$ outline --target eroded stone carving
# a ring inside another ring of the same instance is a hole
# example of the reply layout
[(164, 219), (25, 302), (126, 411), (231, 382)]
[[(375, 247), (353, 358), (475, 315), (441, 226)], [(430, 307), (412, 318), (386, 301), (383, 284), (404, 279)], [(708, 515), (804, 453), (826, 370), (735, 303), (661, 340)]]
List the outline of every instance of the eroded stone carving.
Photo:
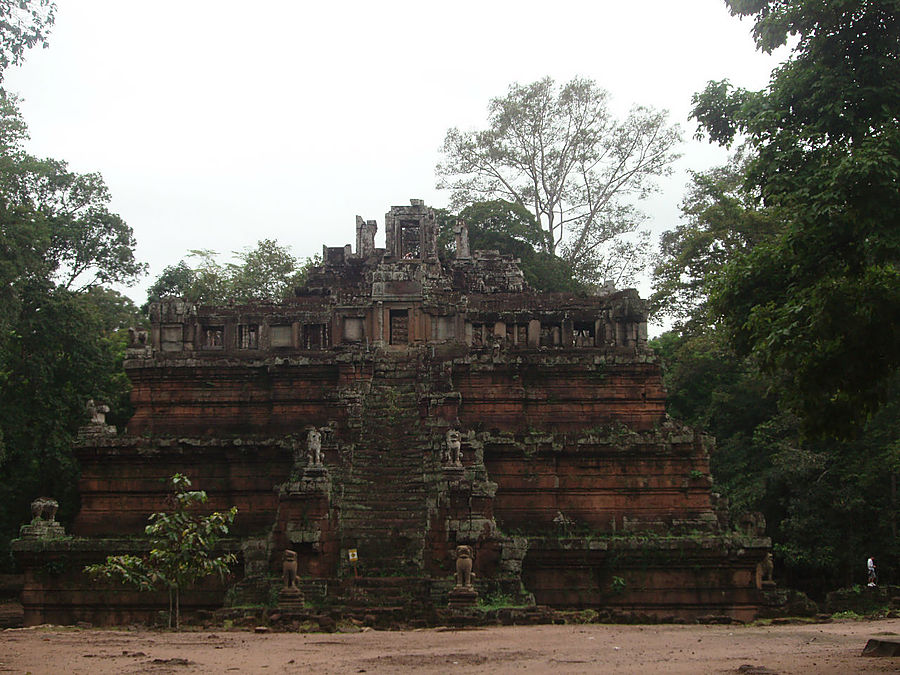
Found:
[(106, 425), (105, 414), (109, 412), (110, 408), (106, 405), (102, 403), (95, 403), (93, 399), (89, 399), (86, 405), (86, 410), (91, 417), (90, 424), (104, 426)]
[(129, 346), (133, 348), (142, 348), (146, 346), (148, 335), (146, 330), (142, 330), (131, 327), (128, 329), (129, 339)]
[(62, 525), (54, 520), (59, 506), (57, 500), (47, 497), (39, 497), (30, 504), (32, 519), (30, 523), (20, 528), (20, 536), (24, 538), (45, 538), (60, 537), (65, 535), (65, 531)]
[(33, 519), (37, 520), (44, 519), (50, 522), (54, 522), (56, 513), (58, 509), (58, 503), (55, 499), (44, 497), (40, 497), (31, 502), (31, 508)]
[(449, 429), (446, 434), (446, 439), (444, 455), (444, 459), (445, 463), (455, 466), (461, 466), (461, 439), (460, 432), (455, 429)]
[(554, 524), (566, 535), (575, 523), (573, 520), (560, 511), (557, 511), (557, 515), (553, 519)]
[(106, 424), (105, 416), (111, 409), (105, 404), (101, 402), (95, 402), (92, 398), (85, 404), (85, 409), (90, 418), (88, 424), (83, 427), (79, 430), (79, 435), (86, 436), (97, 436), (116, 435), (116, 427)]
[(297, 589), (298, 564), (298, 559), (297, 554), (294, 550), (286, 549), (283, 555), (283, 567), (282, 565), (284, 589)]
[(278, 596), (278, 608), (283, 612), (295, 612), (302, 611), (304, 603), (304, 596), (297, 583), (298, 573), (298, 557), (296, 552), (287, 548), (283, 555), (283, 586), (280, 590)]
[(456, 240), (456, 259), (471, 259), (471, 254), (469, 246), (468, 229), (465, 221), (459, 219), (454, 226), (453, 230)]
[(308, 437), (307, 449), (308, 465), (318, 467), (322, 466), (323, 462), (322, 458), (321, 443), (322, 438), (320, 432), (315, 428), (310, 430)]
[(773, 577), (774, 567), (774, 562), (771, 552), (767, 552), (764, 558), (757, 566), (757, 587), (762, 588), (766, 586), (774, 586), (775, 584)]
[(474, 551), (472, 547), (468, 545), (457, 545), (456, 550), (456, 587), (461, 588), (469, 589), (473, 588), (473, 579), (474, 575), (472, 571), (473, 565)]
[(738, 519), (737, 527), (739, 531), (749, 536), (765, 536), (766, 524), (765, 516), (760, 512), (744, 512)]

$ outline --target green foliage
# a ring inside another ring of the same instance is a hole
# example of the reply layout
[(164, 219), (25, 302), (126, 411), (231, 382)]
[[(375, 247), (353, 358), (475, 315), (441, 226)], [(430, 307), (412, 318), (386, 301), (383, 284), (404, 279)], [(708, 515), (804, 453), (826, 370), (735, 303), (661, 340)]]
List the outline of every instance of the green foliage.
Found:
[(291, 296), (295, 288), (304, 285), (309, 268), (321, 262), (320, 256), (312, 256), (301, 262), (290, 253), (290, 248), (269, 239), (257, 241), (257, 247), (234, 253), (237, 262), (221, 264), (217, 261), (215, 252), (207, 249), (190, 251), (188, 257), (174, 266), (167, 266), (148, 290), (148, 301), (153, 302), (167, 296), (181, 297), (201, 304), (222, 304), (232, 301), (242, 304), (254, 302), (278, 302)]
[(856, 621), (860, 621), (866, 618), (852, 610), (844, 610), (832, 614), (832, 619), (840, 619)]
[(710, 288), (725, 264), (739, 254), (748, 251), (775, 231), (779, 223), (772, 210), (759, 207), (754, 194), (745, 190), (744, 179), (747, 161), (744, 151), (739, 151), (727, 165), (700, 173), (693, 173), (687, 195), (681, 205), (683, 221), (673, 229), (661, 235), (659, 258), (653, 272), (653, 293), (650, 300), (651, 310), (657, 316), (667, 316), (675, 319), (680, 326), (694, 321), (704, 325), (712, 322), (706, 303)]
[(134, 260), (132, 232), (121, 219), (105, 210), (110, 195), (98, 174), (78, 175), (68, 171), (62, 162), (34, 159), (22, 149), (28, 132), (13, 97), (0, 92), (0, 321), (0, 551), (8, 551), (9, 541), (29, 512), (28, 503), (39, 495), (51, 495), (60, 501), (59, 519), (65, 521), (77, 511), (77, 469), (70, 450), (78, 428), (87, 422), (85, 403), (92, 398), (111, 405), (110, 423), (118, 423), (129, 417), (128, 384), (121, 367), (127, 342), (127, 327), (141, 323), (136, 309), (128, 298), (99, 284), (108, 281), (130, 281), (143, 267)]
[(550, 292), (557, 291), (575, 292), (584, 291), (586, 287), (576, 277), (575, 269), (563, 259), (542, 250), (543, 234), (537, 221), (530, 211), (521, 205), (503, 200), (493, 200), (469, 204), (456, 216), (442, 209), (438, 215), (439, 233), (438, 241), (441, 254), (446, 258), (454, 247), (453, 226), (458, 218), (467, 224), (471, 250), (497, 250), (501, 253), (517, 257), (527, 283), (537, 290)]
[(55, 19), (56, 4), (50, 0), (0, 0), (0, 83), (2, 83), (5, 70), (10, 66), (20, 65), (23, 61), (25, 51), (35, 45), (48, 46), (47, 38)]
[(256, 249), (249, 249), (237, 254), (238, 264), (232, 263), (227, 266), (228, 276), (232, 281), (232, 291), (237, 298), (253, 300), (280, 300), (290, 295), (294, 289), (293, 279), (298, 267), (298, 260), (290, 253), (288, 248), (280, 246), (275, 240), (266, 239), (258, 241)]
[(900, 0), (871, 0), (825, 3), (814, 0), (731, 0), (727, 3), (735, 14), (754, 18), (757, 46), (768, 51), (784, 43), (790, 34), (798, 39), (791, 58), (773, 73), (768, 88), (760, 92), (733, 91), (727, 82), (714, 82), (694, 98), (693, 114), (714, 141), (727, 144), (739, 133), (745, 136), (752, 154), (744, 171), (744, 189), (777, 214), (781, 226), (757, 245), (733, 256), (711, 288), (710, 305), (740, 355), (753, 354), (763, 368), (774, 375), (786, 404), (796, 411), (809, 434), (847, 437), (859, 432), (869, 417), (887, 400), (900, 360), (900, 155)]
[(667, 333), (651, 343), (662, 359), (669, 413), (717, 437), (717, 447), (709, 460), (716, 490), (729, 498), (733, 515), (756, 510), (765, 514), (769, 535), (773, 537), (780, 581), (816, 596), (864, 577), (864, 563), (867, 550), (882, 561), (882, 569), (896, 572), (900, 554), (896, 537), (898, 510), (896, 478), (900, 455), (900, 396), (896, 392), (870, 421), (857, 440), (818, 442), (804, 438), (798, 418), (782, 409), (769, 377), (755, 366), (752, 359), (735, 355), (720, 332), (712, 329), (702, 332)]
[[(799, 404), (788, 386), (790, 374), (772, 366), (770, 355), (736, 341), (731, 318), (719, 303), (723, 280), (783, 239), (796, 215), (775, 201), (759, 202), (762, 189), (746, 179), (754, 161), (746, 149), (728, 166), (696, 176), (683, 208), (687, 221), (664, 236), (662, 254), (655, 272), (656, 291), (652, 298), (658, 311), (678, 319), (677, 328), (651, 343), (661, 358), (670, 414), (717, 437), (717, 447), (710, 460), (715, 489), (729, 498), (734, 516), (747, 511), (761, 511), (766, 517), (768, 534), (773, 537), (778, 581), (821, 598), (826, 591), (863, 579), (866, 552), (878, 557), (886, 575), (898, 569), (896, 481), (900, 432), (900, 378), (886, 371), (881, 387), (885, 387), (882, 408), (861, 425), (857, 439), (819, 438), (808, 433), (812, 422), (835, 410), (811, 411)], [(796, 267), (773, 269), (740, 299), (733, 299), (736, 307), (791, 281)], [(824, 377), (848, 377), (858, 360), (870, 357), (864, 346), (834, 363)], [(796, 311), (792, 319), (803, 329), (837, 317), (812, 305), (807, 312)], [(832, 325), (835, 340), (856, 334), (855, 325)], [(820, 345), (812, 344), (797, 352), (799, 357), (820, 358)], [(876, 352), (882, 347), (881, 336), (872, 334), (870, 342)], [(846, 315), (851, 322), (855, 308), (847, 307)], [(859, 295), (858, 309), (870, 300)], [(796, 286), (790, 291), (801, 297), (804, 291)], [(822, 299), (837, 303), (839, 294)]]
[(654, 178), (669, 173), (680, 131), (667, 125), (665, 112), (635, 106), (624, 120), (614, 120), (607, 108), (608, 94), (590, 80), (577, 78), (559, 87), (549, 77), (527, 85), (512, 84), (504, 97), (491, 99), (487, 129), (476, 131), (448, 130), (442, 151), (445, 159), (437, 166), (438, 187), (452, 189), (451, 207), (457, 210), (484, 200), (505, 200), (531, 212), (540, 231), (533, 246), (549, 256), (562, 258), (583, 282), (598, 283), (608, 279), (627, 284), (644, 266), (646, 250), (642, 239), (628, 236), (638, 230), (643, 217), (634, 204), (654, 190)]
[(150, 540), (151, 550), (147, 556), (121, 555), (108, 557), (106, 562), (85, 567), (85, 572), (93, 577), (115, 580), (143, 591), (166, 589), (170, 599), (169, 624), (171, 628), (173, 599), (176, 630), (180, 625), (180, 594), (200, 580), (213, 575), (223, 578), (229, 573), (230, 566), (236, 563), (236, 557), (232, 552), (216, 557), (213, 553), (216, 545), (221, 538), (227, 535), (237, 513), (236, 506), (224, 513), (214, 512), (206, 516), (200, 516), (193, 509), (207, 502), (206, 491), (190, 490), (191, 481), (179, 473), (171, 478), (173, 493), (171, 499), (174, 510), (170, 513), (158, 512), (151, 515), (145, 531)]
[(0, 159), (0, 220), (4, 225), (4, 254), (9, 257), (13, 273), (31, 274), (50, 281), (66, 290), (81, 291), (100, 284), (132, 283), (147, 267), (134, 259), (134, 233), (121, 218), (108, 210), (110, 195), (100, 173), (78, 174), (70, 171), (65, 162), (52, 159), (38, 159), (24, 152), (23, 144), (27, 138), (27, 130), (18, 111), (16, 98), (0, 91), (0, 147), (4, 151)]
[(529, 603), (521, 601), (517, 601), (512, 595), (499, 591), (478, 599), (478, 609), (485, 611), (498, 610), (496, 609), (522, 608), (531, 607)]

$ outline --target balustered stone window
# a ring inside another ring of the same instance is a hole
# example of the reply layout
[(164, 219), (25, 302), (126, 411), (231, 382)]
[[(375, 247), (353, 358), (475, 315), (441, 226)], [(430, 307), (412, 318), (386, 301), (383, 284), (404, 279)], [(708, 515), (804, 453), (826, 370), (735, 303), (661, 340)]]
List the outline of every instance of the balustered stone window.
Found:
[(579, 322), (575, 321), (573, 327), (573, 346), (578, 347), (591, 347), (596, 345), (595, 326), (594, 322)]
[(203, 350), (224, 350), (224, 326), (219, 325), (213, 326), (201, 326), (200, 347)]
[(406, 259), (417, 259), (421, 257), (420, 227), (418, 221), (402, 221), (400, 229), (401, 241), (401, 256)]
[(311, 350), (319, 350), (327, 347), (327, 334), (325, 324), (319, 323), (313, 324), (303, 324), (303, 332), (302, 343), (304, 348)]
[(471, 347), (483, 347), (486, 343), (486, 338), (487, 338), (484, 324), (476, 323), (472, 323), (472, 340)]
[(409, 313), (407, 309), (401, 310), (390, 310), (390, 345), (409, 345)]
[(243, 324), (238, 326), (238, 337), (239, 341), (238, 345), (240, 349), (259, 349), (259, 326), (256, 324)]

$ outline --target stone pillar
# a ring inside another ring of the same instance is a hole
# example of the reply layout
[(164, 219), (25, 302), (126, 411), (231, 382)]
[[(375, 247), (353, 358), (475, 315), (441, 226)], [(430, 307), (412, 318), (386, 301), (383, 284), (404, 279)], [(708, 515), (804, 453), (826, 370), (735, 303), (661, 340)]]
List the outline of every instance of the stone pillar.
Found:
[(535, 348), (540, 346), (541, 325), (539, 320), (531, 320), (528, 322), (527, 337), (527, 342), (529, 347)]
[(387, 342), (387, 338), (384, 333), (385, 331), (385, 314), (386, 310), (383, 302), (380, 301), (376, 303), (373, 315), (374, 324), (373, 337), (374, 346), (382, 346)]
[(356, 215), (356, 256), (366, 258), (373, 253), (375, 249), (374, 238), (377, 231), (377, 223), (373, 220), (364, 221), (362, 217)]
[(574, 341), (573, 328), (573, 322), (569, 319), (562, 320), (561, 328), (562, 332), (561, 337), (561, 342), (563, 346), (570, 347), (572, 346)]

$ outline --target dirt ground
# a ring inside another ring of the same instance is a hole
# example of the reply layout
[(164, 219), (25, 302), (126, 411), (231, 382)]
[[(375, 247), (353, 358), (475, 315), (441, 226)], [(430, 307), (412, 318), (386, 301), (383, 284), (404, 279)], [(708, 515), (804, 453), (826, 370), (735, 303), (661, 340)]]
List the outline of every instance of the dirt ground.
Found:
[(315, 634), (220, 631), (157, 632), (146, 630), (107, 630), (46, 627), (7, 630), (0, 632), (0, 672), (85, 674), (124, 673), (407, 673), (411, 672), (516, 673), (705, 673), (785, 674), (794, 673), (883, 673), (900, 671), (900, 657), (861, 657), (861, 651), (869, 638), (900, 639), (900, 619), (865, 622), (837, 621), (833, 623), (777, 626), (589, 625), (502, 627), (457, 630), (429, 629), (387, 632), (369, 630), (357, 633)]

